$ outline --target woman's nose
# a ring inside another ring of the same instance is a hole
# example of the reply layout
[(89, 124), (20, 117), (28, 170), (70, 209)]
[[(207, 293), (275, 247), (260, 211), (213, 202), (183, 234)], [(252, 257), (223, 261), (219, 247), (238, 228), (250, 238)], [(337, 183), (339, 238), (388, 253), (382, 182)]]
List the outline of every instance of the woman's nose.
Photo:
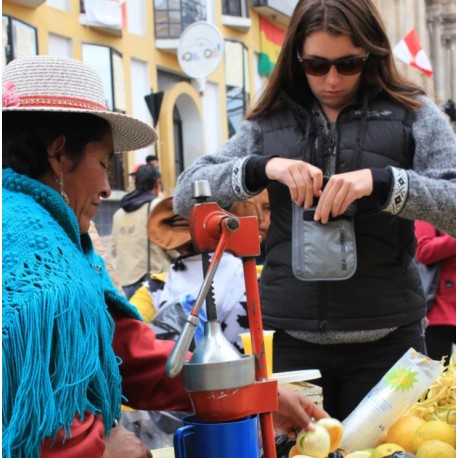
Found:
[(111, 193), (111, 185), (110, 187), (108, 176), (106, 176), (105, 179), (102, 190), (101, 189), (100, 195), (102, 198), (106, 198), (110, 197)]
[(339, 81), (342, 77), (335, 67), (335, 65), (331, 65), (331, 66), (326, 76), (326, 81), (329, 83), (334, 83)]

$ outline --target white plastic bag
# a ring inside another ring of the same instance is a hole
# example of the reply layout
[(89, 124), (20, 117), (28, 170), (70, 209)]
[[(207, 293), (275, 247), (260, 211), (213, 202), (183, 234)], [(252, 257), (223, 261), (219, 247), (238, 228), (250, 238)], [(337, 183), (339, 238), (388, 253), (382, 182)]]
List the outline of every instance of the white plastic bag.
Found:
[(348, 417), (343, 421), (344, 433), (341, 448), (347, 451), (355, 451), (367, 448), (374, 447), (381, 436), (397, 419), (406, 413), (419, 398), (424, 391), (436, 380), (444, 369), (441, 362), (433, 360), (410, 348), (384, 376), (381, 380), (366, 396)]

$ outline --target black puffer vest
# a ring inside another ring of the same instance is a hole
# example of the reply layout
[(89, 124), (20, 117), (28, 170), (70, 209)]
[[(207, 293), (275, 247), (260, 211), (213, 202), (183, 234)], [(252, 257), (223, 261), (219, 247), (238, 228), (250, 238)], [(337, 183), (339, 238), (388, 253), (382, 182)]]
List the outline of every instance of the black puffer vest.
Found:
[[(358, 200), (355, 219), (358, 265), (355, 275), (348, 280), (311, 282), (300, 281), (293, 276), (291, 264), (291, 233), (292, 205), (288, 187), (273, 181), (268, 187), (271, 207), (271, 225), (268, 236), (266, 261), (260, 283), (260, 289), (264, 323), (275, 328), (317, 331), (334, 330), (365, 330), (399, 326), (419, 319), (425, 315), (425, 307), (418, 276), (412, 262), (416, 245), (412, 222), (381, 211), (372, 196)], [(380, 93), (370, 98), (367, 94), (363, 105), (346, 108), (338, 117), (337, 128), (336, 173), (345, 172), (369, 167), (380, 168), (391, 166), (407, 169), (411, 168), (414, 147), (411, 129), (413, 114)], [(269, 118), (260, 120), (263, 133), (263, 154), (304, 160), (322, 168), (320, 150), (322, 141), (311, 125), (309, 112), (290, 101), (283, 100)]]

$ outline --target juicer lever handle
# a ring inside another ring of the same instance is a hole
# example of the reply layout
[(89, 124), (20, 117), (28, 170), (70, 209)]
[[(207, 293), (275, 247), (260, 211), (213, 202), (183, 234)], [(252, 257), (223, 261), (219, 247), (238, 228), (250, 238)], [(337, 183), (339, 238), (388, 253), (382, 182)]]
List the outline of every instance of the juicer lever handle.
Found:
[(188, 351), (197, 326), (199, 322), (199, 314), (206, 296), (209, 291), (217, 269), (220, 259), (216, 259), (214, 258), (211, 263), (207, 274), (202, 285), (193, 307), (189, 315), (180, 335), (168, 360), (166, 366), (166, 374), (170, 377), (175, 377), (182, 370), (185, 360), (187, 352)]
[(167, 375), (172, 378), (180, 373), (184, 364), (187, 352), (189, 349), (196, 327), (199, 322), (199, 314), (204, 301), (209, 291), (217, 269), (227, 244), (229, 238), (234, 229), (227, 225), (229, 218), (224, 218), (222, 226), (222, 234), (216, 248), (203, 283), (197, 296), (196, 301), (189, 315), (178, 340), (176, 342), (172, 352), (168, 359), (165, 370)]
[(199, 318), (193, 315), (189, 315), (180, 335), (167, 361), (165, 371), (169, 377), (173, 378), (181, 372), (185, 361), (187, 352), (190, 347), (196, 328), (199, 322)]

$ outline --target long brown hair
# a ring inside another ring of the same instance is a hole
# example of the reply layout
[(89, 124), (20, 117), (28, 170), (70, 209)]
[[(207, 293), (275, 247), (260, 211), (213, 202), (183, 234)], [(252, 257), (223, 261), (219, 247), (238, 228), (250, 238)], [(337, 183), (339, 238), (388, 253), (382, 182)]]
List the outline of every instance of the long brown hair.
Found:
[(349, 37), (354, 45), (362, 48), (369, 52), (369, 58), (364, 68), (361, 80), (362, 84), (380, 87), (393, 99), (409, 109), (413, 110), (422, 104), (413, 96), (424, 93), (421, 88), (410, 82), (400, 75), (395, 66), (390, 44), (384, 28), (383, 22), (372, 0), (299, 0), (293, 13), (277, 63), (259, 100), (252, 111), (247, 116), (247, 120), (267, 113), (272, 110), (282, 91), (300, 103), (306, 104), (313, 96), (305, 75), (297, 59), (297, 51), (302, 49), (304, 41), (312, 32), (325, 31), (334, 35), (345, 35)]

